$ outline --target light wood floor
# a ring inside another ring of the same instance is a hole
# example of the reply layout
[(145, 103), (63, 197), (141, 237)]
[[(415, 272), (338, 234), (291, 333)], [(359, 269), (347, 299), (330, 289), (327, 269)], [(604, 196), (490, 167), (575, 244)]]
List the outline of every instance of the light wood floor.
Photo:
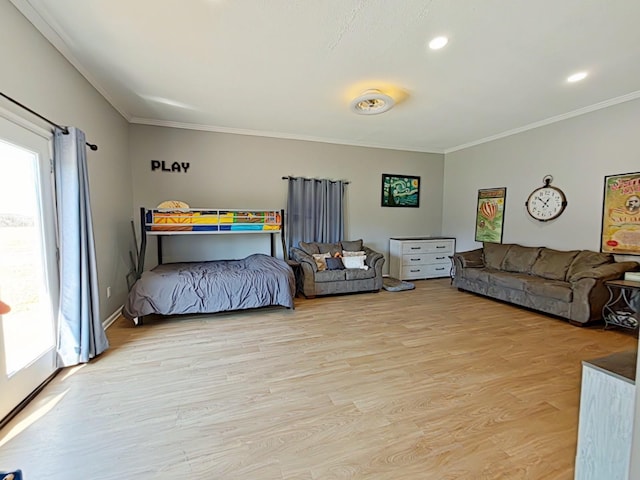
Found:
[(572, 479), (576, 446), (581, 360), (637, 348), (637, 339), (626, 333), (598, 328), (578, 328), (559, 320), (455, 290), (446, 279), (419, 281), (415, 291), (354, 295), (296, 301), (295, 311), (280, 308), (149, 321), (139, 328), (120, 318), (108, 331), (112, 349), (88, 365), (61, 373), (24, 412), (0, 432), (0, 470), (21, 467), (27, 480), (194, 479), (236, 480), (351, 479), (392, 480), (435, 479)]

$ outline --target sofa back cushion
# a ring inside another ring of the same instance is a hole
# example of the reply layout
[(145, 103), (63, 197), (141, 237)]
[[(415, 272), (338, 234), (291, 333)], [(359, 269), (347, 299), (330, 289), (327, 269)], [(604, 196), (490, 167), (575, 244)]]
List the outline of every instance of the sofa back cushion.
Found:
[(317, 248), (318, 246), (319, 253), (328, 253), (332, 256), (342, 251), (342, 248), (340, 243), (317, 243)]
[(541, 249), (541, 247), (527, 247), (519, 245), (512, 245), (507, 252), (502, 263), (502, 269), (509, 272), (526, 273), (526, 274), (531, 273), (532, 267), (537, 259)]
[(485, 242), (483, 245), (483, 250), (484, 262), (487, 267), (495, 269), (501, 269), (504, 258), (506, 254), (512, 245), (510, 244), (502, 244)]
[(321, 252), (319, 252), (317, 243), (313, 242), (309, 243), (300, 241), (302, 242), (299, 242), (299, 248), (309, 255), (319, 254)]
[(566, 279), (570, 280), (578, 273), (606, 264), (613, 263), (614, 259), (613, 255), (588, 250), (584, 250), (579, 252), (570, 265), (568, 270)]
[(566, 281), (568, 271), (571, 264), (579, 252), (578, 250), (568, 251), (560, 251), (547, 248), (542, 248), (538, 257), (531, 270), (532, 274), (546, 279), (562, 281)]
[(351, 251), (361, 251), (363, 246), (363, 242), (362, 238), (354, 241), (343, 241), (341, 242), (342, 248), (342, 250)]

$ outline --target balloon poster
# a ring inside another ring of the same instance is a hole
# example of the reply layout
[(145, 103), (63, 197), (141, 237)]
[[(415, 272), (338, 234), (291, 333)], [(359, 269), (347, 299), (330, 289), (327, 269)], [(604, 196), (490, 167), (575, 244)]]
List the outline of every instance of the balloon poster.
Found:
[(475, 241), (479, 242), (502, 243), (503, 232), (504, 212), (506, 196), (506, 186), (501, 188), (483, 189), (478, 190), (478, 195), (476, 217)]

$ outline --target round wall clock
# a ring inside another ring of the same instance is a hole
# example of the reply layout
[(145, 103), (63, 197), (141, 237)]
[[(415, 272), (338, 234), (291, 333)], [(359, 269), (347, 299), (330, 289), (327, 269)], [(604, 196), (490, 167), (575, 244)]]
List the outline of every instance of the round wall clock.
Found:
[(543, 178), (544, 185), (532, 191), (525, 203), (527, 211), (532, 218), (544, 222), (552, 220), (558, 217), (564, 210), (567, 204), (566, 196), (561, 189), (550, 185), (553, 178), (550, 174)]

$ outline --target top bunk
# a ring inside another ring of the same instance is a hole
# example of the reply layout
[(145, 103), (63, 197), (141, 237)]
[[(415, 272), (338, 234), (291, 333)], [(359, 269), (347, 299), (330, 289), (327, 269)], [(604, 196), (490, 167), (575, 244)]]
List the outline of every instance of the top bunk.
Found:
[(282, 229), (282, 211), (267, 211), (223, 209), (196, 209), (192, 208), (180, 209), (167, 209), (163, 208), (149, 209), (141, 208), (141, 222), (146, 235), (181, 235), (204, 234), (255, 233), (280, 233)]
[(270, 234), (271, 252), (272, 257), (276, 257), (276, 244), (275, 235), (280, 234), (283, 252), (286, 258), (286, 249), (284, 241), (284, 210), (257, 210), (235, 209), (190, 208), (181, 202), (165, 202), (154, 209), (140, 208), (140, 221), (141, 241), (135, 264), (136, 278), (140, 278), (143, 271), (147, 244), (147, 237), (154, 236), (157, 241), (157, 264), (164, 264), (162, 238), (166, 236), (188, 235), (247, 234)]

